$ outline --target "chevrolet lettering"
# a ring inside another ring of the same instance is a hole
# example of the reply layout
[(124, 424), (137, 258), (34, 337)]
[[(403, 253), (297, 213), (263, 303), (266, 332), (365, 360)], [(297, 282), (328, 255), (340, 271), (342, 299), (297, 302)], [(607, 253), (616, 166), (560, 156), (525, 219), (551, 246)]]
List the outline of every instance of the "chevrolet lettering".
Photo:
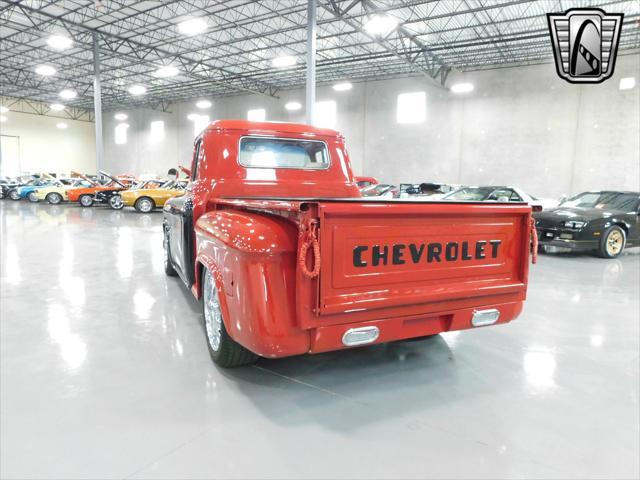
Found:
[(480, 240), (475, 242), (464, 241), (460, 242), (448, 242), (444, 244), (439, 242), (415, 244), (416, 243), (403, 244), (363, 246), (356, 246), (353, 250), (353, 266), (358, 267), (396, 265), (413, 264), (439, 262), (470, 261), (470, 260), (497, 259), (501, 240)]

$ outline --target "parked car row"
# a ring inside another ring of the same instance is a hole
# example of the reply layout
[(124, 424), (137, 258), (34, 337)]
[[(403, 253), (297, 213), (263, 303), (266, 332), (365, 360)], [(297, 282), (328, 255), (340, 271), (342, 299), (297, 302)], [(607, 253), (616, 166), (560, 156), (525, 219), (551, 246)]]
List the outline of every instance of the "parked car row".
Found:
[(604, 258), (617, 258), (626, 247), (640, 246), (640, 193), (624, 191), (601, 191), (583, 192), (569, 199), (565, 197), (558, 199), (534, 197), (518, 187), (508, 186), (469, 186), (432, 183), (410, 184), (401, 184), (399, 188), (390, 184), (381, 183), (373, 177), (356, 177), (361, 193), (365, 197), (386, 198), (399, 198), (405, 201), (504, 202), (524, 202), (536, 207), (534, 215), (541, 251), (546, 252), (555, 249), (569, 249), (575, 251), (592, 251)]
[[(15, 201), (26, 199), (32, 202), (46, 201), (50, 204), (56, 205), (64, 202), (77, 203), (84, 208), (96, 205), (108, 205), (111, 209), (119, 210), (127, 206), (133, 207), (138, 212), (147, 213), (157, 208), (163, 207), (166, 201), (171, 198), (182, 195), (188, 183), (188, 179), (179, 179), (177, 170), (172, 169), (169, 173), (175, 179), (156, 179), (141, 181), (130, 175), (113, 176), (101, 170), (98, 176), (91, 177), (74, 171), (71, 177), (55, 177), (46, 173), (35, 175), (24, 176), (14, 179), (5, 179), (0, 182), (0, 198), (8, 198)], [(187, 169), (181, 168), (182, 172), (188, 173)]]

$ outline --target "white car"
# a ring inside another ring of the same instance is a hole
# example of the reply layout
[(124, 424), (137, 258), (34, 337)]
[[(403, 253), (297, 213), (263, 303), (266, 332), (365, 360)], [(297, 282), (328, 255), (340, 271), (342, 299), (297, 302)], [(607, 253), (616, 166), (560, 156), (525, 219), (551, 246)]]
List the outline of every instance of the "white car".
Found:
[(518, 187), (504, 186), (469, 186), (458, 189), (443, 196), (440, 200), (447, 201), (487, 201), (510, 202), (525, 202), (532, 205), (541, 207), (543, 210), (553, 208), (559, 205), (560, 200), (548, 198), (539, 198), (531, 196)]

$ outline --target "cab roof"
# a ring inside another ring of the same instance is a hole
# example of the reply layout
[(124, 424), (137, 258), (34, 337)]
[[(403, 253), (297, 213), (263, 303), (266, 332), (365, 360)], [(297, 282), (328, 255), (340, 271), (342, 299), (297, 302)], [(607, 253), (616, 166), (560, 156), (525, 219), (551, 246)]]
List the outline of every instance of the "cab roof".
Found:
[(262, 132), (317, 136), (327, 136), (338, 137), (342, 135), (335, 130), (326, 128), (321, 128), (305, 124), (296, 123), (265, 121), (260, 122), (245, 120), (216, 120), (208, 124), (205, 130), (236, 130), (252, 132)]

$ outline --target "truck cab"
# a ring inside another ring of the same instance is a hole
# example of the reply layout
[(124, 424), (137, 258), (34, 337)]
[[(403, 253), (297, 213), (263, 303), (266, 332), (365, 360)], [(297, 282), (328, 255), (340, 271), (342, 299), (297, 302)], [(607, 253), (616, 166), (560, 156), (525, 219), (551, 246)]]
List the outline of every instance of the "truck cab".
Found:
[(526, 293), (531, 232), (531, 207), (525, 204), (454, 202), (405, 202), (401, 200), (361, 199), (343, 137), (336, 131), (297, 124), (222, 120), (211, 123), (195, 140), (190, 182), (184, 195), (170, 200), (165, 204), (163, 224), (166, 274), (179, 276), (197, 299), (202, 299), (208, 348), (215, 363), (227, 367), (249, 363), (260, 356), (273, 358), (334, 350), (508, 322), (519, 315)]

